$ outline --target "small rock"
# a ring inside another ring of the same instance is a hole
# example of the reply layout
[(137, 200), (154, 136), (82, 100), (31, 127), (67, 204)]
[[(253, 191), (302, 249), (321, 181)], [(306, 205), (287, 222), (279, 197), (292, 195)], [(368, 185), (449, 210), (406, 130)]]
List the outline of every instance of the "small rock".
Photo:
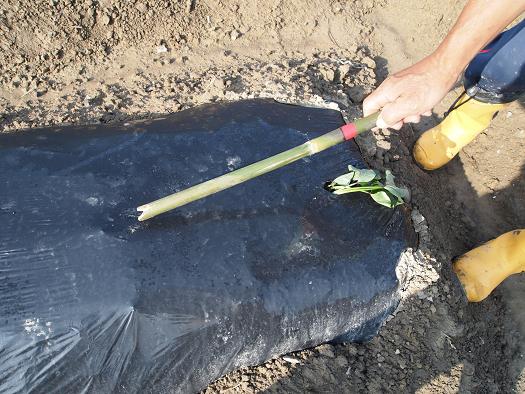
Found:
[(354, 86), (349, 89), (347, 93), (353, 103), (361, 103), (368, 94), (363, 87), (359, 86)]
[(331, 82), (334, 81), (335, 75), (335, 71), (329, 68), (327, 69), (321, 69), (320, 72), (324, 79)]
[(146, 4), (141, 2), (137, 3), (136, 6), (137, 10), (143, 13), (147, 11), (148, 8)]
[(331, 345), (329, 344), (325, 344), (318, 347), (317, 350), (320, 355), (330, 358), (335, 358), (334, 349), (335, 348)]
[(395, 352), (396, 355), (399, 355), (400, 354), (400, 350), (398, 349), (396, 349)]
[(232, 30), (230, 33), (230, 39), (233, 41), (237, 39), (241, 36), (241, 33), (237, 30)]
[(225, 81), (223, 79), (219, 78), (214, 78), (213, 82), (212, 83), (213, 86), (218, 89), (223, 89), (225, 86)]
[(343, 64), (338, 67), (339, 77), (341, 81), (346, 77), (350, 70), (350, 65), (348, 64)]
[(358, 354), (358, 350), (355, 346), (351, 345), (350, 344), (347, 348), (348, 353), (352, 356), (356, 356)]
[(422, 290), (417, 293), (417, 297), (419, 300), (423, 300), (427, 298), (427, 295), (424, 290)]
[(418, 210), (414, 209), (412, 212), (411, 217), (415, 228), (420, 227), (423, 225), (426, 220), (425, 218)]
[(368, 67), (374, 69), (376, 68), (376, 63), (371, 57), (367, 56), (366, 56), (360, 61)]
[(159, 45), (156, 49), (156, 51), (159, 55), (160, 53), (164, 53), (168, 52), (168, 48), (163, 44)]
[(293, 357), (287, 356), (283, 356), (282, 358), (283, 360), (292, 364), (300, 364), (301, 362), (302, 361), (298, 359)]
[(104, 25), (109, 25), (111, 22), (111, 17), (108, 15), (106, 14), (102, 16), (101, 20)]
[[(387, 129), (383, 129), (379, 130), (379, 134), (384, 137), (390, 136), (391, 134), (390, 129), (386, 128)], [(390, 142), (387, 142), (388, 146), (387, 149), (390, 149), (391, 145)]]
[(360, 148), (363, 153), (367, 156), (373, 156), (376, 154), (377, 150), (376, 140), (375, 139), (371, 133), (363, 133), (359, 135), (358, 135), (356, 139), (356, 141)]

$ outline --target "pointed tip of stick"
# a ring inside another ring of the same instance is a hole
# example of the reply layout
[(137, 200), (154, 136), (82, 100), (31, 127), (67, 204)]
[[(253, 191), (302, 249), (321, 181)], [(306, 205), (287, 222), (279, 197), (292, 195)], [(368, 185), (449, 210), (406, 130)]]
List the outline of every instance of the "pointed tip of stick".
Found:
[(145, 204), (143, 205), (142, 205), (136, 208), (138, 210), (136, 211), (142, 212), (148, 209), (150, 206), (149, 204)]
[(148, 204), (146, 204), (138, 207), (137, 206), (137, 211), (140, 212), (142, 212), (140, 216), (138, 218), (139, 221), (144, 221), (151, 217), (148, 215), (148, 211), (150, 207), (150, 205)]

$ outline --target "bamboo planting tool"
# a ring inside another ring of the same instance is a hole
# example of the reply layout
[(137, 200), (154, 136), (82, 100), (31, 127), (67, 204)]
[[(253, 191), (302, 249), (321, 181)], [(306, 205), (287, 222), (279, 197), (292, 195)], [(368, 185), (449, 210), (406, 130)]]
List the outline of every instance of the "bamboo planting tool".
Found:
[(352, 139), (359, 134), (375, 127), (379, 113), (375, 113), (366, 117), (358, 119), (352, 122), (288, 150), (231, 172), (146, 204), (139, 206), (136, 211), (142, 212), (137, 220), (143, 221), (163, 213), (218, 192), (279, 168), (303, 158), (315, 154), (342, 142)]

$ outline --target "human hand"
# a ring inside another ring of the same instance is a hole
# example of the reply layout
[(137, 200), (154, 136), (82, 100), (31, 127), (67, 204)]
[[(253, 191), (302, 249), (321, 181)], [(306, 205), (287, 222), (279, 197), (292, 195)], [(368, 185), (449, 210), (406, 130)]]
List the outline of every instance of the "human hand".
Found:
[(447, 94), (457, 80), (458, 73), (449, 71), (443, 65), (440, 59), (431, 55), (410, 67), (390, 76), (373, 92), (363, 101), (363, 112), (365, 116), (381, 110), (377, 123), (378, 128), (391, 128), (399, 130), (404, 123), (418, 123), (421, 116), (430, 116), (432, 108)]

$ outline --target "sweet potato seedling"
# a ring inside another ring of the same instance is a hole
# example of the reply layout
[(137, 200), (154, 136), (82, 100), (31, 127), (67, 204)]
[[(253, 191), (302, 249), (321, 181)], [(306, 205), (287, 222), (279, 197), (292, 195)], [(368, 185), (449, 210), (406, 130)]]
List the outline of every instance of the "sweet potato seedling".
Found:
[(348, 168), (349, 172), (338, 177), (325, 185), (326, 190), (338, 195), (356, 192), (361, 192), (369, 194), (377, 203), (390, 208), (393, 208), (405, 202), (409, 195), (409, 190), (396, 186), (394, 182), (394, 177), (390, 171), (386, 169), (384, 179), (379, 172), (371, 169), (358, 169), (349, 164)]

